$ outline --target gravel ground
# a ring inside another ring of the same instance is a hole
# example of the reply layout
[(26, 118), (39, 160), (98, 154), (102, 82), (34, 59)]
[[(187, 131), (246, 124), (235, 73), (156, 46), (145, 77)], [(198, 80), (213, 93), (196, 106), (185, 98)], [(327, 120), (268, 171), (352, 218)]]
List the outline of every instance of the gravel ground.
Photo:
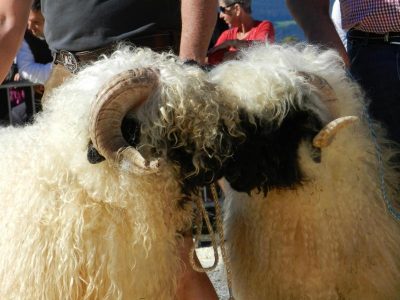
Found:
[[(212, 271), (207, 272), (208, 275), (216, 290), (220, 300), (229, 300), (229, 294), (227, 286), (226, 274), (221, 254), (219, 250), (219, 262), (216, 268)], [(214, 252), (212, 247), (205, 247), (196, 249), (197, 256), (204, 267), (208, 267), (212, 265), (214, 261)]]

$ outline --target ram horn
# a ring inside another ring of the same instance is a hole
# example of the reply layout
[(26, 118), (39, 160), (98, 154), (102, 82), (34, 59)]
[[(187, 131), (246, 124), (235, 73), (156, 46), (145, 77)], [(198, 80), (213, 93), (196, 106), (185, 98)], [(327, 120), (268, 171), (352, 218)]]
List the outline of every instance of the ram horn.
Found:
[(141, 173), (158, 171), (159, 165), (159, 160), (149, 161), (145, 159), (134, 147), (130, 146), (123, 136), (121, 130), (122, 119), (130, 112), (137, 110), (149, 97), (159, 82), (159, 75), (158, 71), (148, 68), (128, 70), (117, 75), (104, 85), (97, 95), (97, 99), (91, 109), (91, 116), (89, 128), (91, 140), (96, 150), (107, 159), (114, 161), (118, 161), (125, 159), (132, 163), (133, 171)]
[(334, 104), (337, 100), (337, 97), (331, 85), (323, 78), (319, 76), (314, 74), (308, 73), (302, 71), (298, 71), (297, 73), (308, 81), (316, 90), (324, 104), (328, 109), (329, 114), (334, 118), (334, 117), (339, 115), (338, 111)]
[(313, 139), (313, 146), (319, 148), (323, 148), (329, 146), (333, 140), (338, 131), (354, 123), (358, 120), (358, 117), (354, 116), (343, 116), (345, 117), (340, 117), (328, 123)]

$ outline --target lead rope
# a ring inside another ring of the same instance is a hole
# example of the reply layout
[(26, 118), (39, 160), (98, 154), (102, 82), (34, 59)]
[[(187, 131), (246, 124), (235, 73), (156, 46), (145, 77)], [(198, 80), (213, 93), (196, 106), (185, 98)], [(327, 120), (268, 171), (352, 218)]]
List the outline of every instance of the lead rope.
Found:
[[(385, 176), (385, 169), (383, 160), (382, 155), (382, 151), (380, 146), (378, 142), (377, 136), (373, 126), (372, 121), (366, 106), (365, 103), (361, 102), (363, 108), (362, 113), (364, 120), (366, 120), (369, 130), (370, 136), (375, 148), (375, 154), (378, 161), (378, 171), (380, 182), (380, 188), (383, 200), (385, 204), (387, 209), (394, 219), (395, 221), (400, 222), (400, 214), (398, 210), (392, 206), (392, 202), (393, 203), (388, 194), (386, 185)], [(347, 69), (346, 73), (349, 78), (354, 81), (357, 81)], [(397, 186), (397, 192), (399, 189)]]
[[(196, 227), (195, 240), (191, 250), (189, 254), (190, 262), (194, 270), (198, 272), (205, 272), (214, 270), (217, 267), (219, 259), (218, 252), (218, 247), (215, 234), (208, 216), (207, 212), (204, 207), (202, 197), (195, 197), (195, 203), (197, 207), (196, 220), (195, 219)], [(201, 233), (203, 223), (202, 221), (203, 217), (206, 223), (208, 231), (211, 237), (211, 240), (214, 252), (214, 262), (212, 266), (208, 267), (204, 267), (200, 264), (199, 266), (194, 259), (195, 249)]]
[(388, 194), (386, 186), (385, 177), (385, 170), (382, 155), (382, 151), (380, 146), (377, 140), (377, 136), (375, 131), (373, 127), (371, 119), (364, 105), (363, 116), (367, 122), (369, 129), (371, 138), (375, 147), (375, 152), (378, 162), (378, 171), (380, 179), (380, 187), (383, 199), (385, 203), (387, 209), (394, 219), (398, 222), (400, 222), (400, 215), (399, 211), (394, 208), (392, 204), (393, 203)]
[[(196, 197), (195, 202), (197, 207), (196, 220), (196, 229), (194, 246), (192, 248), (189, 254), (190, 262), (194, 270), (198, 272), (205, 272), (214, 270), (217, 267), (219, 259), (218, 250), (218, 245), (215, 234), (208, 216), (208, 214), (205, 208), (201, 197)], [(227, 276), (227, 283), (229, 295), (229, 300), (234, 300), (232, 292), (232, 280), (231, 267), (230, 260), (228, 259), (225, 247), (225, 242), (223, 228), (223, 222), (222, 213), (216, 189), (215, 184), (211, 184), (210, 187), (212, 195), (213, 200), (215, 205), (217, 232), (220, 242), (221, 252)], [(206, 223), (208, 231), (211, 237), (211, 241), (214, 252), (214, 261), (213, 265), (209, 267), (205, 267), (198, 265), (194, 259), (195, 249), (200, 236), (203, 223), (202, 222), (203, 217)]]
[(225, 244), (225, 240), (223, 227), (223, 223), (222, 212), (219, 202), (218, 196), (215, 185), (213, 182), (210, 186), (211, 191), (213, 199), (215, 204), (216, 216), (217, 231), (219, 235), (220, 241), (221, 252), (224, 263), (227, 276), (227, 283), (229, 295), (229, 300), (234, 300), (232, 289), (232, 280), (231, 263), (226, 251)]

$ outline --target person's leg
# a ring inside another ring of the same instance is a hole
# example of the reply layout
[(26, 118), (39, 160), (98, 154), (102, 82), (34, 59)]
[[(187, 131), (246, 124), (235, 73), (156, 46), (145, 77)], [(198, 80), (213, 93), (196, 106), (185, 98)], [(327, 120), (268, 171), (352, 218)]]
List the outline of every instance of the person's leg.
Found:
[[(197, 272), (192, 268), (189, 257), (189, 254), (193, 245), (193, 240), (191, 235), (185, 235), (184, 240), (182, 246), (180, 250), (180, 255), (182, 260), (184, 264), (184, 268), (183, 272), (178, 280), (178, 286), (177, 291), (176, 300), (217, 300), (218, 298), (217, 294), (213, 286), (206, 273)], [(198, 262), (197, 256), (195, 257), (197, 264)]]
[(400, 45), (376, 44), (368, 44), (364, 41), (354, 41), (348, 43), (348, 50), (351, 62), (351, 66), (350, 71), (354, 78), (358, 81), (365, 91), (370, 101), (369, 110), (370, 115), (375, 119), (383, 123), (387, 129), (389, 138), (400, 143), (400, 54)]
[(57, 88), (59, 86), (68, 78), (74, 75), (68, 71), (64, 66), (57, 64), (53, 64), (52, 70), (51, 74), (49, 78), (46, 82), (44, 86), (44, 93), (42, 97), (42, 105), (45, 103), (48, 97), (51, 93), (53, 89)]

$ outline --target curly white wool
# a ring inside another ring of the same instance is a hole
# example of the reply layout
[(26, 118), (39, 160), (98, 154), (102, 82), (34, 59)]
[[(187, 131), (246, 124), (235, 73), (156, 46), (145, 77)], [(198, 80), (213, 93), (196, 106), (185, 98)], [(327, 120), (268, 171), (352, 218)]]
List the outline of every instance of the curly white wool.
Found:
[[(191, 208), (190, 204), (178, 205), (182, 196), (181, 185), (176, 172), (176, 166), (164, 164), (159, 173), (139, 176), (129, 171), (129, 162), (123, 162), (120, 166), (108, 161), (93, 165), (88, 163), (86, 156), (89, 139), (89, 117), (90, 107), (101, 87), (115, 75), (125, 70), (143, 67), (154, 67), (160, 71), (160, 83), (159, 99), (152, 99), (163, 107), (180, 113), (177, 107), (189, 98), (198, 99), (203, 89), (197, 89), (196, 85), (203, 84), (204, 72), (197, 68), (183, 65), (171, 54), (157, 54), (145, 49), (131, 49), (123, 46), (110, 57), (106, 57), (88, 67), (54, 91), (47, 101), (44, 111), (37, 116), (34, 124), (19, 128), (8, 127), (0, 130), (0, 299), (173, 299), (176, 286), (176, 278), (182, 265), (176, 250), (181, 240), (177, 232), (186, 229), (191, 222)], [(161, 133), (166, 121), (159, 117), (157, 104), (149, 104), (143, 117), (153, 118), (142, 122)]]
[[(240, 107), (263, 120), (283, 120), (289, 110), (296, 106), (303, 107), (311, 102), (302, 103), (303, 99), (311, 99), (315, 106), (319, 106), (315, 88), (301, 73), (314, 74), (324, 79), (333, 89), (338, 101), (329, 102), (325, 110), (337, 116), (358, 115), (360, 122), (340, 132), (329, 147), (322, 149), (322, 160), (319, 164), (312, 160), (306, 144), (300, 145), (298, 155), (302, 169), (306, 176), (304, 184), (295, 189), (270, 190), (267, 196), (256, 191), (248, 195), (230, 190), (226, 198), (226, 228), (234, 279), (233, 291), (236, 299), (398, 299), (400, 292), (400, 226), (386, 210), (382, 196), (374, 142), (371, 140), (367, 122), (363, 116), (366, 103), (359, 86), (347, 78), (342, 61), (334, 51), (321, 51), (316, 47), (304, 45), (295, 46), (268, 45), (243, 52), (240, 60), (223, 63), (211, 72), (211, 79)], [(399, 185), (398, 175), (389, 161), (394, 153), (379, 124), (373, 123), (382, 151), (388, 191), (392, 198), (396, 198), (396, 189)]]

